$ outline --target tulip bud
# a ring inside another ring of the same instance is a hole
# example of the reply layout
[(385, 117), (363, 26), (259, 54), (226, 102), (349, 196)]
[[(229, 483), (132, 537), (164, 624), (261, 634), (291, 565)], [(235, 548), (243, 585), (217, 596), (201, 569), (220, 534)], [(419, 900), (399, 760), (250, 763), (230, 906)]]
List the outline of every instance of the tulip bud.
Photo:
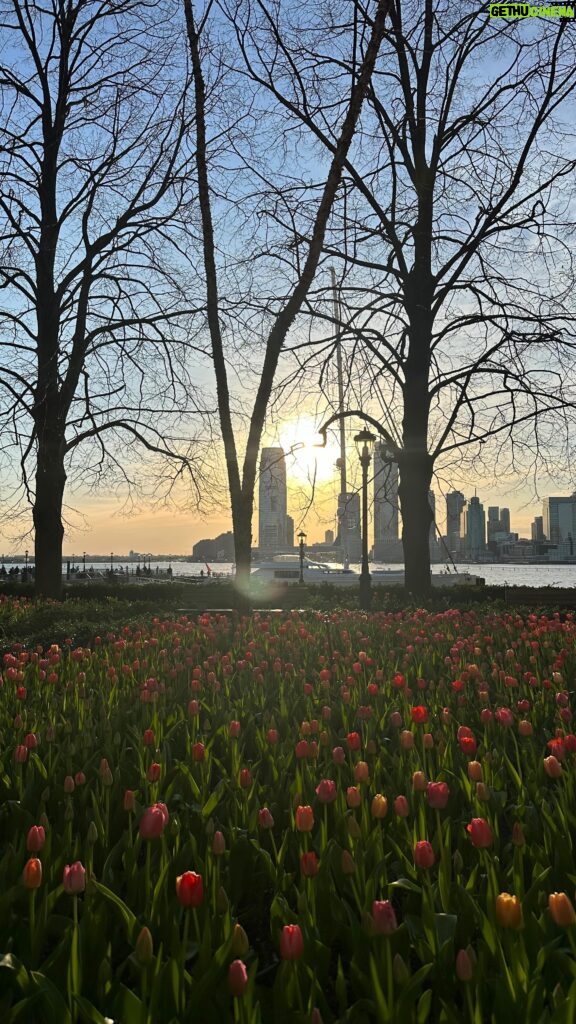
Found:
[(360, 839), (362, 834), (361, 826), (357, 820), (354, 816), (350, 815), (347, 819), (347, 823), (348, 833), (351, 839), (356, 840)]
[(483, 769), (482, 764), (478, 761), (470, 761), (468, 764), (468, 776), (470, 780), (477, 783), (483, 781)]
[(90, 845), (94, 845), (98, 839), (98, 830), (96, 824), (92, 819), (89, 824), (87, 832), (87, 841)]
[(409, 814), (409, 805), (406, 796), (400, 794), (395, 798), (394, 803), (394, 811), (397, 816), (401, 818), (406, 818)]
[(403, 730), (400, 734), (400, 744), (403, 750), (409, 750), (413, 749), (414, 745), (414, 737), (412, 733), (408, 730)]
[(521, 822), (515, 822), (512, 829), (512, 842), (515, 846), (520, 848), (525, 845), (525, 838), (523, 828)]
[(372, 905), (372, 917), (374, 921), (376, 934), (390, 935), (397, 929), (398, 925), (394, 908), (389, 900), (375, 900)]
[(388, 810), (388, 801), (385, 795), (378, 793), (373, 798), (371, 804), (371, 817), (380, 821), (386, 817)]
[(224, 915), (228, 911), (229, 907), (229, 900), (225, 890), (221, 885), (217, 891), (216, 898), (216, 910), (220, 915)]
[(146, 966), (153, 960), (153, 941), (151, 933), (147, 927), (143, 927), (138, 935), (135, 946), (135, 956), (138, 963), (142, 966)]
[(416, 843), (414, 850), (414, 862), (417, 867), (425, 870), (433, 866), (435, 860), (435, 856), (431, 843), (425, 840), (423, 840)]
[(361, 782), (365, 782), (369, 780), (369, 765), (364, 761), (358, 761), (354, 768), (354, 778), (357, 783)]
[(215, 830), (212, 841), (212, 851), (215, 856), (221, 856), (225, 853), (226, 847), (225, 839), (223, 833), (219, 830)]
[(412, 787), (415, 792), (425, 792), (427, 788), (428, 784), (425, 774), (421, 771), (414, 771), (412, 778)]
[(523, 925), (522, 905), (517, 896), (504, 892), (496, 896), (495, 909), (497, 920), (501, 927), (506, 928), (520, 929)]
[(395, 981), (401, 986), (407, 983), (411, 977), (409, 969), (401, 954), (396, 953), (393, 960), (393, 970)]
[(467, 982), (471, 980), (473, 976), (473, 966), (467, 950), (461, 949), (458, 953), (456, 959), (456, 974), (459, 980), (463, 982)]
[(75, 786), (74, 778), (70, 775), (65, 777), (63, 785), (64, 792), (67, 794), (70, 794), (74, 792)]
[(295, 825), (297, 830), (301, 832), (308, 832), (312, 830), (314, 825), (314, 817), (312, 807), (308, 805), (300, 805), (296, 808), (295, 815)]
[(84, 867), (79, 860), (71, 865), (65, 865), (63, 873), (63, 887), (65, 892), (71, 895), (76, 895), (85, 890), (86, 882), (86, 872)]
[(558, 760), (553, 754), (543, 759), (544, 769), (549, 778), (556, 779), (561, 777), (563, 773), (563, 769), (562, 766)]
[(356, 866), (352, 857), (349, 851), (345, 849), (342, 851), (341, 862), (341, 867), (343, 874), (348, 875), (354, 874), (356, 870)]
[(299, 959), (302, 955), (304, 947), (302, 932), (299, 925), (285, 925), (282, 930), (280, 937), (280, 955), (283, 960), (294, 961)]
[(27, 889), (31, 890), (39, 888), (42, 881), (42, 862), (37, 858), (30, 858), (26, 863), (24, 868), (22, 877), (23, 883)]
[(231, 952), (234, 957), (241, 958), (246, 957), (250, 949), (248, 935), (240, 923), (235, 923), (232, 934), (231, 947)]
[(31, 826), (27, 835), (26, 847), (28, 852), (37, 853), (43, 849), (45, 842), (45, 830), (43, 826)]
[(246, 967), (244, 963), (241, 959), (236, 959), (230, 963), (228, 971), (228, 985), (231, 995), (235, 998), (240, 998), (244, 993), (248, 984), (248, 975)]
[(484, 782), (476, 782), (476, 795), (479, 801), (484, 802), (488, 802), (490, 799), (490, 790)]
[(127, 789), (124, 794), (123, 805), (124, 810), (128, 812), (134, 812), (135, 808), (135, 794), (133, 790)]
[(576, 913), (571, 901), (565, 892), (556, 892), (550, 894), (548, 904), (550, 913), (555, 924), (560, 927), (565, 928), (570, 927), (576, 923)]

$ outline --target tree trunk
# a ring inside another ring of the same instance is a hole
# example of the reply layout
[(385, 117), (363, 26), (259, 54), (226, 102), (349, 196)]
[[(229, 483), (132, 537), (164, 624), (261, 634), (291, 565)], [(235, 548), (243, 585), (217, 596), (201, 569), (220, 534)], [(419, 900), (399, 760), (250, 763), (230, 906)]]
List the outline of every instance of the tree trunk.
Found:
[(44, 436), (40, 432), (38, 444), (35, 500), (33, 510), (33, 519), (35, 530), (35, 593), (39, 596), (60, 600), (62, 595), (62, 548), (64, 532), (62, 521), (62, 507), (66, 476), (64, 465), (64, 440), (53, 435), (47, 438), (44, 431)]
[(251, 562), (252, 528), (253, 500), (241, 493), (232, 503), (232, 513), (236, 566), (235, 581), (237, 609), (241, 611), (248, 611), (251, 605), (250, 586)]
[(404, 451), (399, 457), (399, 496), (403, 522), (402, 539), (404, 552), (405, 574), (405, 587), (410, 593), (419, 596), (428, 594), (431, 588), (431, 580), (429, 534), (433, 516), (429, 500), (429, 492), (432, 475), (432, 457), (425, 451)]

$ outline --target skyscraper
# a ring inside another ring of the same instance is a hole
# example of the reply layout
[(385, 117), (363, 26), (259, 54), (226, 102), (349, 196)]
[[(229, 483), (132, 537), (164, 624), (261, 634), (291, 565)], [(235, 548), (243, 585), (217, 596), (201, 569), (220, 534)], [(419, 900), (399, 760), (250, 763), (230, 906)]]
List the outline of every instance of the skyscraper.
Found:
[(461, 515), (466, 503), (464, 495), (459, 491), (451, 491), (446, 496), (446, 526), (447, 546), (451, 552), (459, 552), (461, 535), (460, 528)]
[(569, 542), (573, 543), (576, 538), (576, 492), (572, 496), (566, 497), (551, 496), (543, 500), (543, 528), (545, 537), (553, 544), (557, 545)]
[(477, 496), (475, 496), (470, 499), (467, 507), (464, 511), (465, 533), (465, 546), (466, 552), (469, 557), (476, 558), (485, 551), (486, 543), (486, 529), (484, 508)]
[(376, 444), (374, 451), (374, 557), (376, 561), (386, 558), (386, 545), (398, 540), (398, 466), (396, 462), (389, 461), (389, 453), (385, 444)]
[(287, 503), (286, 468), (284, 450), (279, 447), (262, 448), (259, 479), (259, 551), (273, 554), (286, 547)]
[(338, 537), (337, 541), (341, 549), (343, 561), (357, 561), (361, 558), (362, 547), (360, 523), (361, 510), (360, 503), (360, 495), (356, 492), (344, 492), (339, 495), (338, 502)]

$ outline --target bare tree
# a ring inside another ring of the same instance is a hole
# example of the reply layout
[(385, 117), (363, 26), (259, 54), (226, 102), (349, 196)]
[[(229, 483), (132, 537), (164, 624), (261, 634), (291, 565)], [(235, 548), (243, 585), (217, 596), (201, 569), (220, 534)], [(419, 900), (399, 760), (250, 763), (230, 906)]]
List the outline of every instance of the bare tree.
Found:
[[(576, 402), (574, 303), (573, 107), (576, 82), (576, 36), (573, 23), (560, 19), (499, 20), (468, 1), (455, 8), (442, 0), (427, 0), (422, 4), (398, 0), (390, 6), (390, 17), (359, 130), (345, 164), (342, 186), (324, 245), (325, 260), (339, 267), (349, 352), (369, 410), (385, 407), (391, 446), (398, 460), (407, 588), (418, 594), (430, 587), (428, 492), (435, 467), (449, 474), (454, 463), (473, 470), (490, 463), (496, 475), (505, 467), (527, 470), (570, 449)], [(336, 144), (319, 111), (305, 104), (300, 82), (289, 109), (332, 155)], [(328, 79), (349, 65), (330, 39), (305, 53)], [(365, 15), (361, 4), (340, 4), (331, 7), (340, 37), (355, 38)], [(292, 347), (301, 372), (331, 357), (331, 342), (298, 342)], [(319, 288), (308, 299), (311, 314), (331, 322), (332, 313)], [(285, 232), (291, 231), (291, 208), (282, 218)]]
[(62, 507), (68, 474), (96, 483), (106, 468), (131, 481), (129, 442), (141, 444), (153, 456), (173, 457), (176, 475), (190, 472), (207, 454), (196, 449), (189, 429), (183, 430), (183, 415), (202, 411), (194, 398), (192, 363), (198, 352), (186, 333), (194, 303), (182, 290), (183, 270), (194, 288), (193, 264), (189, 254), (194, 188), (187, 142), (191, 121), (186, 102), (187, 59), (184, 31), (173, 4), (162, 0), (57, 0), (41, 5), (29, 0), (0, 0), (1, 45), (0, 52), (0, 289), (5, 299), (0, 314), (0, 403), (4, 448), (19, 452), (22, 484), (33, 508), (37, 592), (56, 597), (61, 593)]
[[(248, 434), (242, 466), (233, 414), (229, 362), (232, 352), (222, 327), (231, 324), (231, 304), (221, 298), (218, 261), (229, 244), (230, 223), (216, 236), (213, 211), (215, 197), (221, 198), (223, 185), (211, 170), (211, 146), (203, 50), (213, 46), (206, 30), (212, 2), (198, 20), (191, 0), (184, 0), (192, 61), (196, 109), (198, 187), (201, 213), (209, 332), (216, 384), (219, 416), (231, 499), (238, 581), (242, 588), (249, 574), (255, 480), (259, 447), (280, 356), (288, 335), (314, 279), (343, 168), (351, 147), (371, 80), (384, 30), (387, 0), (367, 4), (365, 12), (365, 31), (358, 34), (348, 55), (349, 66), (339, 83), (339, 89), (330, 114), (334, 131), (333, 151), (319, 178), (306, 188), (306, 233), (292, 254), (274, 246), (271, 240), (284, 201), (282, 191), (276, 188), (260, 156), (249, 165), (235, 153), (241, 169), (248, 169), (252, 190), (244, 199), (245, 207), (253, 207), (259, 243), (276, 268), (269, 275), (269, 288), (261, 297), (247, 296), (242, 318), (243, 331), (251, 350), (251, 363), (257, 362), (255, 399), (249, 415)], [(294, 30), (285, 16), (295, 9), (281, 3), (244, 4), (242, 0), (229, 8), (223, 4), (216, 8), (217, 18), (234, 30), (219, 58), (228, 69), (234, 68), (237, 82), (247, 82), (247, 102), (255, 133), (268, 121), (274, 134), (274, 158), (272, 165), (281, 179), (286, 182), (284, 163), (290, 144), (290, 126), (278, 123), (283, 101), (289, 102), (294, 75), (311, 76), (314, 89), (315, 69), (297, 68), (291, 57)], [(292, 40), (268, 49), (270, 33), (282, 41), (284, 28)], [(324, 16), (322, 7), (308, 4), (300, 12)], [(264, 94), (272, 89), (276, 97), (274, 104)], [(229, 55), (234, 46), (242, 61)], [(213, 135), (219, 139), (217, 127), (212, 125)], [(238, 105), (240, 91), (233, 96)]]

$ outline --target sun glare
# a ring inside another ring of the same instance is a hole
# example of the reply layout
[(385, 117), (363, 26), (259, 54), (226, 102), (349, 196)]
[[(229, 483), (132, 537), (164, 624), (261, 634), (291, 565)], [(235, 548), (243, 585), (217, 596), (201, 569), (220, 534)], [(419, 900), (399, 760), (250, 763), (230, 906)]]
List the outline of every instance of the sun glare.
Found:
[(311, 416), (302, 416), (296, 419), (286, 422), (279, 432), (279, 444), (285, 450), (287, 475), (288, 479), (302, 485), (314, 482), (318, 484), (326, 483), (337, 476), (336, 461), (339, 455), (339, 450), (333, 436), (328, 435), (326, 448), (318, 447), (321, 443), (321, 437), (318, 433), (319, 420), (317, 423)]

